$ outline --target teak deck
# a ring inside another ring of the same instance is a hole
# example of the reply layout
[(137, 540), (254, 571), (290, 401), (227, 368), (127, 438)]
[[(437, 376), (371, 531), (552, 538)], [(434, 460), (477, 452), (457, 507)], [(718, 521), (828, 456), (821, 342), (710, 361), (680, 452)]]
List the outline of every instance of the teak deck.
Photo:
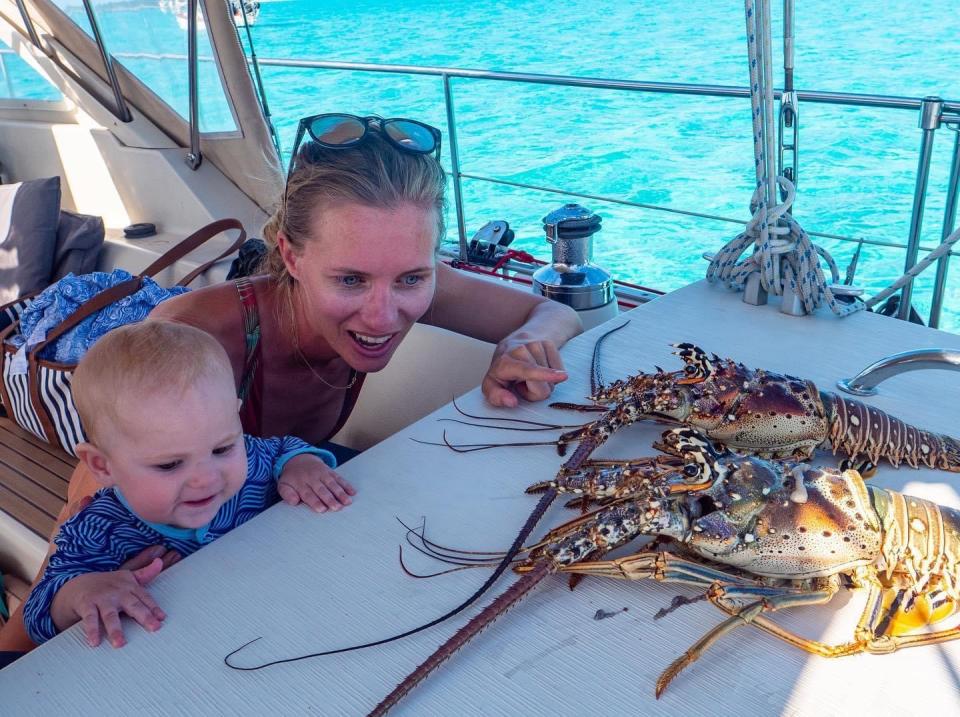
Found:
[(49, 538), (57, 516), (66, 501), (68, 483), (77, 459), (25, 431), (5, 417), (0, 417), (0, 509), (10, 515), (44, 539)]

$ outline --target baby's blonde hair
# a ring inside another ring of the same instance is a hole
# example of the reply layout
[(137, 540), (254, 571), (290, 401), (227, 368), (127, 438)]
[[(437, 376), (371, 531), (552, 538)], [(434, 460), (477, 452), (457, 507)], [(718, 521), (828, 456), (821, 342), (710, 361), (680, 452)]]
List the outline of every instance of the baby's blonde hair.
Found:
[(202, 330), (185, 324), (162, 321), (147, 321), (116, 328), (102, 337), (87, 351), (75, 371), (71, 385), (73, 397), (87, 437), (92, 443), (100, 445), (118, 426), (123, 414), (145, 396), (161, 391), (177, 394), (186, 391), (202, 380), (234, 381), (232, 369), (226, 352), (217, 340)]

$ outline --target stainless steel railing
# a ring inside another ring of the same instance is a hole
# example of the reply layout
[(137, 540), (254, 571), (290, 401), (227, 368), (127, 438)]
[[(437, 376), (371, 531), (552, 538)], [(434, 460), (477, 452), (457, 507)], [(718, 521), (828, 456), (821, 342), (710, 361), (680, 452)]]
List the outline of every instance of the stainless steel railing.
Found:
[[(630, 201), (622, 198), (571, 191), (560, 188), (539, 186), (462, 172), (459, 159), (455, 106), (451, 80), (456, 79), (494, 81), (678, 95), (742, 98), (749, 98), (749, 88), (733, 86), (640, 81), (517, 72), (504, 72), (433, 66), (398, 65), (293, 59), (258, 58), (258, 66), (413, 75), (435, 76), (441, 78), (448, 127), (452, 177), (460, 254), (466, 256), (467, 242), (461, 184), (464, 178), (480, 181), (675, 213), (744, 225), (744, 220)], [(906, 244), (810, 231), (811, 236), (905, 249), (905, 271), (916, 263), (918, 251), (931, 249), (920, 245), (920, 235), (935, 131), (945, 124), (955, 131), (960, 130), (960, 101), (868, 94), (813, 91), (795, 91), (794, 96), (803, 102), (912, 111), (917, 112), (922, 135), (909, 235)], [(952, 233), (960, 189), (960, 132), (954, 144), (943, 219), (942, 239)], [(950, 252), (939, 260), (934, 285), (929, 326), (938, 327), (943, 302), (949, 258), (956, 252)], [(182, 56), (139, 53), (118, 53), (117, 58), (187, 59)], [(901, 296), (901, 317), (906, 317), (913, 285), (906, 285)], [(774, 96), (781, 100), (782, 93), (775, 90)]]
[[(750, 89), (731, 86), (606, 79), (532, 73), (486, 71), (460, 68), (282, 59), (259, 59), (261, 66), (437, 76), (441, 78), (450, 139), (453, 186), (461, 256), (466, 256), (467, 242), (461, 185), (463, 178), (666, 211), (744, 224), (741, 220), (633, 202), (603, 195), (592, 195), (462, 173), (459, 162), (455, 110), (451, 82), (454, 78), (681, 95), (748, 98)], [(935, 131), (943, 125), (960, 128), (960, 101), (947, 101), (934, 97), (922, 98), (814, 91), (797, 91), (792, 94), (802, 102), (915, 111), (919, 113), (919, 125), (922, 135), (908, 241), (904, 245), (893, 244), (905, 250), (905, 272), (916, 263), (920, 245), (920, 237)], [(943, 224), (942, 239), (953, 232), (960, 180), (960, 134), (953, 151)], [(933, 293), (929, 323), (933, 328), (939, 326), (950, 253), (939, 260)], [(900, 318), (909, 316), (912, 282), (901, 291)], [(891, 245), (887, 242), (812, 232), (812, 236), (826, 237), (869, 244)], [(775, 97), (780, 100), (782, 92), (775, 91)]]

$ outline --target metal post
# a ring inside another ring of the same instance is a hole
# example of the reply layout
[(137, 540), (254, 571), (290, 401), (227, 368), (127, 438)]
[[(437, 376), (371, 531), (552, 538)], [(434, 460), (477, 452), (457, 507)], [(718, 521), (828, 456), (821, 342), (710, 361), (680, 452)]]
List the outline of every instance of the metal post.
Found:
[[(952, 127), (955, 137), (950, 174), (947, 191), (942, 234), (942, 242), (953, 232), (956, 215), (958, 198), (958, 190), (960, 190), (960, 126)], [(938, 328), (945, 289), (950, 254), (946, 253), (938, 261), (929, 322), (929, 327)]]
[[(784, 0), (784, 41), (783, 45), (784, 59), (784, 89), (780, 98), (779, 129), (777, 137), (778, 145), (778, 172), (796, 187), (797, 183), (798, 148), (798, 101), (794, 86), (794, 37), (793, 32), (794, 10), (794, 0)], [(780, 202), (785, 200), (788, 193), (785, 187), (780, 187)], [(792, 138), (789, 142), (786, 137), (788, 129), (792, 134)], [(792, 213), (792, 207), (787, 210)]]
[(97, 19), (91, 4), (91, 0), (82, 0), (93, 36), (101, 56), (110, 86), (113, 92), (115, 103), (114, 115), (123, 122), (132, 122), (132, 117), (121, 92), (112, 59), (106, 48), (98, 23)]
[[(939, 97), (925, 97), (922, 103), (919, 125), (923, 133), (918, 166), (910, 229), (906, 251), (904, 272), (908, 272), (916, 263), (919, 249), (920, 235), (935, 131), (940, 125), (943, 102)], [(913, 281), (910, 281), (902, 290), (898, 314), (899, 319), (909, 320), (911, 305)]]
[(764, 31), (765, 21), (769, 25), (770, 12), (769, 0), (756, 0), (755, 11), (756, 42), (760, 64), (759, 70), (761, 97), (761, 115), (763, 127), (763, 150), (766, 184), (765, 191), (767, 211), (773, 209), (777, 203), (777, 173), (776, 160), (772, 153), (773, 119), (772, 90), (775, 81), (772, 76), (772, 38), (767, 37)]
[(458, 237), (460, 248), (460, 260), (467, 260), (467, 244), (461, 187), (461, 177), (458, 150), (457, 135), (451, 85), (449, 75), (442, 74), (444, 95), (449, 135), (449, 142), (451, 158), (451, 173), (453, 182), (455, 206), (458, 226)]
[(198, 169), (202, 162), (202, 155), (200, 150), (199, 125), (198, 70), (197, 45), (197, 23), (196, 18), (198, 7), (198, 0), (188, 0), (187, 6), (188, 18), (188, 75), (190, 148), (184, 159), (187, 166), (194, 170)]
[(28, 13), (24, 0), (15, 0), (29, 37), (33, 45), (47, 54), (42, 46), (33, 22)]
[(785, 90), (790, 91), (794, 89), (794, 0), (784, 0), (784, 14), (783, 18), (784, 30), (784, 44), (783, 48), (784, 54), (784, 68), (785, 72), (784, 81)]

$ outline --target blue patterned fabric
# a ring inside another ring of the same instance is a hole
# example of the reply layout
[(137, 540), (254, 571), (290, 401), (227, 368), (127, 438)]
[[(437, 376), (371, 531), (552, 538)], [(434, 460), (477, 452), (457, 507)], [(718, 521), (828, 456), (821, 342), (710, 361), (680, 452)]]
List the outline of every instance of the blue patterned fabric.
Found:
[[(19, 349), (11, 361), (11, 374), (22, 374), (27, 372), (26, 354), (46, 338), (47, 333), (76, 311), (82, 304), (106, 289), (133, 278), (128, 272), (118, 269), (109, 273), (99, 272), (77, 276), (70, 274), (50, 286), (35, 298), (21, 316), (20, 332), (8, 341)], [(139, 291), (112, 304), (88, 318), (60, 337), (41, 352), (40, 358), (66, 363), (77, 363), (93, 343), (110, 330), (123, 325), (143, 320), (156, 305), (169, 298), (187, 292), (187, 287), (163, 288), (146, 276)]]
[(197, 530), (185, 530), (149, 524), (132, 512), (113, 488), (99, 490), (90, 505), (64, 524), (55, 540), (56, 549), (40, 581), (32, 591), (24, 606), (24, 622), (30, 638), (39, 645), (58, 633), (50, 614), (51, 604), (58, 590), (69, 580), (82, 574), (117, 570), (121, 564), (147, 547), (162, 544), (185, 557), (252, 518), (279, 500), (274, 473), (276, 463), (305, 452), (315, 452), (310, 445), (293, 436), (265, 439), (245, 436), (248, 472), (246, 481), (240, 491), (222, 506), (209, 525)]

